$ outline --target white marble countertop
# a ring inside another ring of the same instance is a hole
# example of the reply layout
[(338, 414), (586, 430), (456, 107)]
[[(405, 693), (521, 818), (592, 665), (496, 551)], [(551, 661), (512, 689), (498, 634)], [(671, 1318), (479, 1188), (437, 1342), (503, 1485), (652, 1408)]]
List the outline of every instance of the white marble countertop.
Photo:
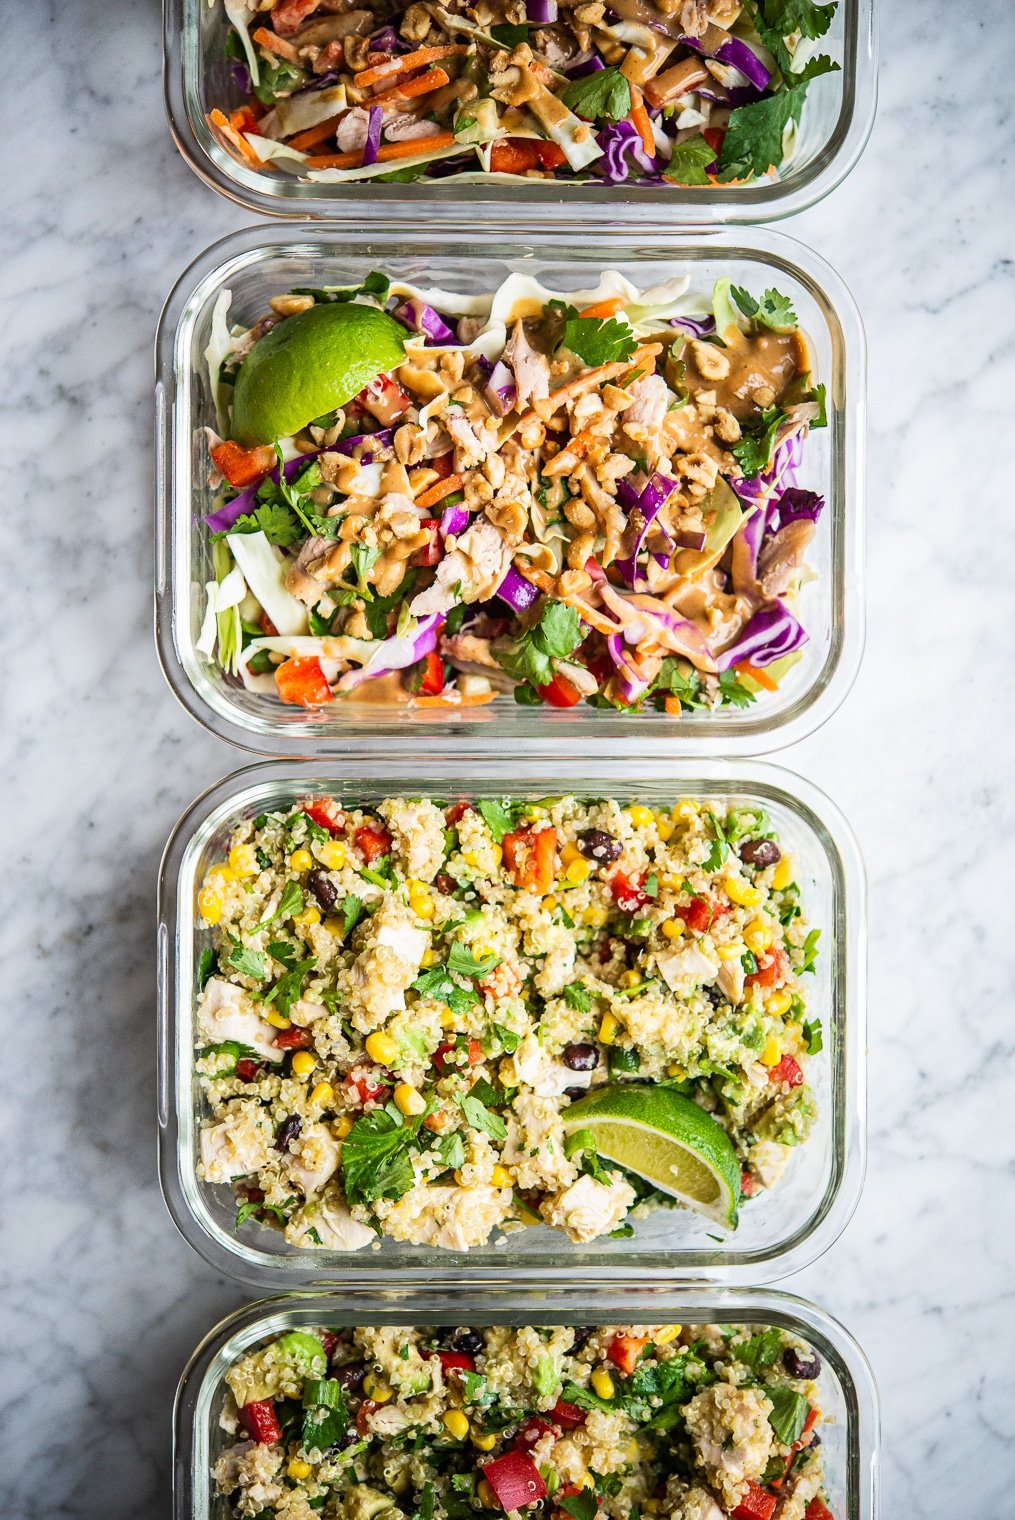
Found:
[[(156, 866), (168, 831), (185, 802), (239, 760), (180, 711), (159, 674), (151, 633), (151, 349), (157, 313), (173, 279), (204, 244), (251, 219), (201, 186), (174, 151), (162, 114), (157, 0), (70, 9), (38, 0), (5, 16), (8, 68), (5, 150), (8, 241), (2, 285), (4, 501), (11, 582), (4, 597), (6, 889), (0, 956), (7, 1004), (0, 1113), (12, 1174), (0, 1212), (4, 1266), (0, 1510), (10, 1520), (168, 1514), (172, 1391), (190, 1348), (245, 1293), (208, 1270), (176, 1234), (160, 1198), (155, 1165), (153, 916)], [(782, 757), (826, 787), (851, 817), (865, 847), (871, 877), (870, 1168), (862, 1204), (844, 1237), (820, 1263), (786, 1284), (839, 1315), (868, 1348), (883, 1390), (883, 1520), (993, 1520), (1012, 1511), (1015, 1324), (1011, 1312), (1015, 1203), (1011, 989), (1015, 982), (1011, 676), (1013, 555), (1010, 515), (1015, 347), (1012, 76), (1015, 72), (1015, 14), (1008, 0), (982, 0), (963, 38), (943, 0), (885, 0), (881, 115), (854, 176), (821, 207), (785, 227), (836, 263), (859, 300), (871, 341), (869, 628), (863, 673), (844, 707), (819, 735)]]

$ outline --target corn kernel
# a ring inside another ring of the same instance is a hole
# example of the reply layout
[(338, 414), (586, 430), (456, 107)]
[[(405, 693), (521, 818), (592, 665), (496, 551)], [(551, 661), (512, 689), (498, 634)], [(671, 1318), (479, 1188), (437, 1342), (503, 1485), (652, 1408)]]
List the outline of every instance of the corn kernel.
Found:
[(783, 988), (772, 993), (769, 997), (766, 1004), (767, 1012), (778, 1017), (788, 1012), (793, 1003), (793, 996), (788, 989)]
[(234, 846), (229, 852), (228, 863), (231, 870), (238, 878), (248, 877), (257, 873), (258, 867), (254, 846), (248, 843)]
[(425, 891), (415, 894), (410, 891), (409, 904), (411, 909), (418, 919), (431, 920), (435, 915), (435, 905), (429, 893)]
[(349, 1115), (344, 1115), (335, 1121), (332, 1127), (333, 1132), (336, 1138), (343, 1139), (350, 1133), (353, 1127), (353, 1120)]
[(642, 1499), (640, 1507), (643, 1514), (655, 1515), (660, 1511), (662, 1501), (654, 1498)]
[(220, 921), (224, 904), (220, 893), (217, 888), (210, 885), (204, 885), (198, 895), (198, 907), (202, 918), (208, 925), (215, 925)]
[(650, 808), (642, 804), (633, 804), (625, 810), (636, 828), (646, 828), (653, 820), (653, 814)]
[(680, 1334), (683, 1327), (679, 1324), (664, 1327), (658, 1331), (654, 1337), (654, 1342), (657, 1347), (664, 1346), (674, 1341)]
[(500, 1507), (492, 1487), (487, 1479), (482, 1478), (477, 1485), (477, 1496), (482, 1506), (487, 1509), (496, 1509)]
[(590, 1381), (593, 1389), (599, 1398), (609, 1400), (613, 1398), (616, 1390), (613, 1378), (605, 1368), (600, 1367), (593, 1371)]
[(768, 1037), (760, 1056), (761, 1063), (769, 1068), (777, 1066), (781, 1058), (781, 1048), (779, 1040), (774, 1035)]
[(541, 905), (545, 911), (552, 912), (560, 905), (557, 897), (551, 894), (546, 896), (542, 899)]
[(432, 967), (436, 962), (437, 958), (433, 949), (428, 947), (423, 953), (421, 960), (421, 966), (424, 968)]
[(291, 1021), (272, 1007), (264, 1016), (267, 1022), (274, 1027), (278, 1029), (288, 1029), (291, 1025)]
[(289, 867), (299, 875), (308, 871), (313, 867), (313, 858), (309, 850), (301, 847), (294, 851), (289, 858)]
[(469, 1435), (469, 1422), (467, 1417), (460, 1409), (452, 1409), (445, 1413), (443, 1417), (444, 1426), (450, 1435), (457, 1440), (463, 1440)]
[(496, 1443), (496, 1434), (492, 1432), (487, 1433), (475, 1428), (470, 1428), (470, 1434), (472, 1443), (478, 1450), (486, 1452), (492, 1450)]
[(587, 860), (582, 859), (572, 861), (567, 867), (565, 873), (567, 881), (574, 885), (579, 885), (586, 881), (592, 872), (592, 867)]
[(683, 924), (681, 920), (674, 918), (664, 922), (662, 926), (662, 933), (668, 939), (675, 940), (681, 937), (683, 933)]
[(474, 868), (479, 868), (479, 860), (475, 851), (463, 851), (463, 859), (466, 864)]
[(738, 876), (727, 875), (724, 883), (726, 892), (731, 901), (740, 906), (751, 908), (756, 906), (761, 901), (762, 895), (761, 891)]
[(496, 866), (499, 868), (502, 862), (503, 854), (502, 846), (495, 842), (491, 847)]
[(591, 1489), (595, 1487), (595, 1480), (590, 1472), (586, 1471), (581, 1477), (579, 1486), (583, 1489)]
[(314, 904), (310, 904), (301, 912), (293, 915), (293, 922), (298, 925), (306, 927), (315, 925), (321, 922), (321, 913), (318, 907)]
[(574, 843), (568, 842), (562, 848), (560, 854), (561, 862), (565, 867), (573, 862), (583, 858), (579, 849)]
[(366, 1375), (363, 1381), (363, 1391), (368, 1398), (379, 1404), (388, 1402), (393, 1397), (393, 1390), (388, 1384), (371, 1372)]
[(608, 916), (608, 912), (606, 908), (600, 905), (591, 905), (584, 911), (583, 918), (585, 924), (594, 927), (602, 927), (607, 922)]
[(445, 1009), (441, 1012), (440, 1019), (440, 1023), (443, 1030), (451, 1030), (455, 1028), (457, 1020), (457, 1016), (451, 1009)]
[(685, 1068), (678, 1063), (670, 1063), (667, 1067), (667, 1075), (670, 1077), (684, 1080), (687, 1074)]
[(686, 821), (695, 818), (699, 811), (698, 804), (692, 799), (685, 798), (679, 800), (672, 810), (672, 817), (677, 821)]
[(611, 1012), (606, 1012), (599, 1025), (598, 1038), (604, 1045), (613, 1043), (620, 1028), (619, 1020)]
[(476, 943), (471, 946), (473, 953), (477, 959), (484, 959), (490, 956), (497, 956), (498, 952), (492, 944), (485, 943)]
[(318, 845), (318, 860), (329, 870), (341, 870), (346, 862), (346, 846), (342, 840), (330, 839)]
[(368, 1036), (365, 1042), (366, 1052), (371, 1059), (379, 1064), (387, 1065), (396, 1060), (399, 1054), (399, 1046), (393, 1037), (381, 1031), (377, 1031)]
[(664, 843), (669, 841), (672, 837), (675, 831), (674, 824), (668, 815), (662, 812), (657, 812), (655, 816), (658, 835)]
[(767, 950), (772, 941), (772, 930), (770, 925), (765, 923), (759, 918), (752, 918), (744, 932), (744, 943), (749, 950), (753, 950), (755, 955), (760, 955), (763, 950)]
[(320, 1081), (314, 1088), (309, 1096), (309, 1101), (313, 1106), (322, 1107), (328, 1106), (334, 1099), (334, 1089), (331, 1083), (327, 1081)]
[(774, 868), (771, 884), (773, 890), (781, 891), (790, 885), (794, 876), (794, 857), (785, 854)]
[(292, 1057), (292, 1070), (295, 1075), (302, 1078), (310, 1075), (316, 1064), (315, 1058), (308, 1050), (297, 1050)]
[(323, 927), (327, 932), (336, 937), (344, 937), (345, 928), (343, 920), (336, 917), (329, 917), (323, 920)]
[(494, 1187), (501, 1188), (505, 1188), (512, 1185), (512, 1179), (511, 1174), (503, 1165), (497, 1164), (493, 1167), (491, 1175), (491, 1182)]
[(641, 975), (638, 971), (632, 969), (624, 972), (620, 978), (620, 983), (623, 988), (632, 988), (639, 985), (643, 979)]
[(224, 881), (231, 881), (235, 879), (235, 873), (229, 864), (223, 862), (212, 865), (207, 872), (207, 878), (218, 878)]
[(310, 1463), (300, 1458), (292, 1458), (289, 1462), (286, 1469), (287, 1475), (292, 1478), (299, 1480), (304, 1479), (310, 1476), (313, 1470)]
[(403, 1115), (412, 1117), (421, 1113), (426, 1109), (426, 1101), (418, 1090), (408, 1083), (399, 1083), (394, 1090), (393, 1097), (396, 1106)]
[(737, 946), (729, 944), (716, 946), (716, 952), (720, 959), (725, 962), (734, 962), (740, 959), (742, 953)]

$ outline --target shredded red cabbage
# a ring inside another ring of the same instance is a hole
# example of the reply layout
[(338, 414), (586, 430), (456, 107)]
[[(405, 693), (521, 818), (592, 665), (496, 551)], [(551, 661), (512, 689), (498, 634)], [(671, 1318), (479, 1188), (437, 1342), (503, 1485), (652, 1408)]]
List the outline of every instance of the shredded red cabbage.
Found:
[(444, 539), (451, 535), (458, 535), (463, 532), (468, 525), (470, 518), (468, 511), (461, 503), (445, 508), (440, 520), (440, 534)]
[(770, 503), (767, 514), (766, 531), (772, 535), (792, 521), (806, 519), (816, 523), (825, 505), (824, 498), (817, 493), (806, 489), (791, 486), (784, 490), (779, 497)]
[[(226, 531), (232, 528), (240, 517), (253, 511), (256, 505), (256, 494), (264, 482), (263, 480), (255, 486), (250, 487), (212, 513), (205, 515), (204, 521), (213, 532)], [(316, 450), (286, 463), (284, 467), (284, 476), (287, 481), (293, 479), (310, 462), (317, 457), (323, 450)], [(263, 479), (269, 479), (277, 483), (279, 479), (278, 466)]]
[(748, 80), (754, 91), (761, 92), (767, 88), (771, 76), (770, 71), (750, 46), (738, 38), (730, 37), (713, 51), (708, 51), (703, 45), (701, 39), (685, 35), (679, 39), (687, 47), (700, 55), (711, 57), (736, 69)]
[(445, 613), (433, 613), (422, 619), (414, 633), (393, 636), (381, 641), (364, 666), (347, 671), (337, 683), (337, 691), (350, 691), (366, 681), (388, 674), (416, 663), (435, 648), (439, 631), (445, 621)]
[(412, 330), (423, 335), (427, 346), (451, 344), (456, 342), (455, 334), (441, 316), (430, 306), (420, 298), (414, 297), (399, 305), (392, 313), (394, 317)]
[(366, 139), (364, 144), (362, 156), (362, 166), (368, 166), (377, 163), (380, 147), (383, 112), (382, 106), (374, 105), (369, 108), (369, 114)]
[(615, 561), (617, 568), (627, 584), (634, 587), (638, 577), (637, 560), (648, 528), (672, 493), (677, 489), (677, 483), (657, 471), (639, 494), (626, 479), (618, 480), (618, 499), (628, 512), (637, 508), (642, 518), (642, 524), (630, 554), (622, 560)]
[(484, 392), (493, 409), (500, 416), (504, 416), (511, 410), (517, 398), (517, 389), (514, 375), (508, 365), (502, 360), (498, 360), (491, 370)]
[(659, 164), (658, 156), (650, 157), (645, 150), (640, 134), (630, 121), (625, 120), (605, 126), (596, 135), (596, 141), (605, 156), (595, 167), (595, 172), (609, 183), (619, 183), (628, 179), (633, 167), (647, 174), (655, 173)]
[(529, 22), (536, 25), (542, 25), (551, 24), (558, 19), (558, 7), (557, 0), (526, 0), (526, 15)]
[(719, 658), (720, 669), (725, 670), (745, 661), (760, 667), (766, 666), (802, 647), (808, 641), (808, 635), (796, 618), (781, 600), (777, 599), (772, 603), (759, 609), (750, 619), (736, 640)]
[(541, 592), (523, 576), (511, 565), (495, 594), (518, 614), (526, 611), (538, 598)]
[(701, 337), (714, 332), (715, 328), (715, 320), (713, 316), (708, 316), (703, 318), (683, 317), (669, 318), (669, 324), (690, 337)]

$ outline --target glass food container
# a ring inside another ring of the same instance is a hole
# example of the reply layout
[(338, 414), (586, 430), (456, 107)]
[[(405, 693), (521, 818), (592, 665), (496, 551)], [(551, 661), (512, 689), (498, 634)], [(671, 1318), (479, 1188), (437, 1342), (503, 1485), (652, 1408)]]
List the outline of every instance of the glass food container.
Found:
[(791, 215), (823, 198), (845, 178), (861, 154), (872, 127), (876, 105), (877, 73), (874, 0), (841, 0), (830, 30), (820, 47), (842, 65), (840, 71), (820, 77), (809, 84), (796, 150), (780, 176), (745, 186), (678, 187), (527, 181), (514, 184), (462, 183), (451, 177), (407, 184), (380, 184), (375, 181), (335, 185), (313, 184), (275, 170), (258, 170), (232, 159), (209, 130), (206, 117), (215, 106), (227, 112), (244, 101), (223, 49), (229, 26), (222, 0), (164, 0), (164, 96), (171, 132), (188, 165), (211, 187), (257, 213), (317, 217), (344, 216), (375, 224), (406, 213), (433, 221), (474, 221), (476, 225), (513, 227), (552, 220), (563, 226), (664, 228), (680, 224), (756, 223)]
[[(160, 872), (158, 937), (160, 1173), (168, 1207), (185, 1238), (216, 1268), (253, 1285), (278, 1289), (358, 1282), (387, 1283), (420, 1273), (428, 1280), (443, 1273), (519, 1280), (537, 1274), (615, 1281), (623, 1274), (731, 1282), (768, 1282), (812, 1262), (838, 1237), (853, 1211), (862, 1182), (865, 1146), (865, 879), (858, 846), (843, 816), (816, 787), (787, 771), (762, 764), (674, 763), (665, 772), (643, 760), (589, 764), (566, 752), (551, 761), (524, 757), (466, 760), (436, 753), (374, 762), (365, 774), (352, 765), (298, 766), (283, 761), (251, 766), (226, 778), (195, 801), (171, 835)], [(743, 1208), (739, 1229), (722, 1237), (712, 1222), (685, 1209), (662, 1209), (637, 1222), (634, 1236), (577, 1246), (547, 1227), (529, 1227), (463, 1254), (386, 1240), (357, 1253), (291, 1246), (280, 1232), (249, 1222), (235, 1230), (236, 1201), (230, 1186), (203, 1183), (196, 1169), (201, 1098), (195, 1066), (193, 1017), (199, 958), (211, 935), (196, 919), (196, 895), (207, 867), (223, 857), (232, 822), (324, 792), (353, 805), (398, 794), (451, 800), (509, 794), (534, 798), (567, 792), (670, 806), (685, 795), (758, 804), (767, 811), (784, 848), (796, 855), (797, 877), (810, 923), (823, 931), (810, 995), (812, 1014), (822, 1019), (825, 1049), (813, 1062), (812, 1083), (820, 1115), (810, 1138), (795, 1154), (781, 1183)]]
[[(219, 1428), (225, 1372), (232, 1362), (271, 1337), (302, 1327), (383, 1324), (471, 1326), (573, 1323), (576, 1315), (573, 1289), (528, 1283), (464, 1288), (459, 1284), (369, 1291), (352, 1286), (336, 1293), (269, 1298), (235, 1311), (211, 1331), (196, 1350), (182, 1376), (176, 1397), (174, 1435), (174, 1520), (226, 1520), (227, 1505), (214, 1499), (210, 1470), (219, 1452), (234, 1440)], [(583, 1324), (739, 1323), (785, 1328), (810, 1343), (821, 1359), (822, 1408), (826, 1418), (820, 1430), (827, 1488), (834, 1520), (876, 1520), (879, 1449), (879, 1407), (874, 1375), (860, 1346), (834, 1318), (805, 1300), (779, 1291), (676, 1288), (660, 1285), (583, 1287), (580, 1315)]]
[[(194, 718), (222, 738), (256, 752), (310, 757), (365, 751), (447, 747), (494, 755), (510, 749), (622, 754), (632, 746), (661, 755), (760, 753), (810, 734), (834, 711), (854, 680), (863, 644), (862, 579), (865, 346), (860, 319), (847, 289), (827, 264), (800, 244), (772, 231), (697, 233), (648, 241), (626, 236), (603, 243), (544, 232), (537, 243), (474, 228), (431, 235), (408, 225), (371, 233), (319, 226), (251, 228), (214, 244), (183, 274), (162, 312), (157, 349), (157, 483), (156, 628), (160, 660), (173, 691)], [(477, 292), (492, 290), (510, 271), (523, 271), (564, 292), (595, 284), (603, 267), (617, 268), (643, 288), (684, 272), (706, 299), (720, 275), (756, 290), (773, 285), (791, 298), (814, 352), (815, 376), (827, 384), (828, 426), (809, 435), (800, 482), (824, 495), (828, 504), (807, 555), (817, 579), (804, 589), (801, 617), (810, 639), (775, 693), (763, 693), (752, 706), (673, 718), (661, 713), (627, 714), (580, 705), (569, 710), (519, 706), (510, 695), (450, 714), (341, 699), (311, 713), (245, 689), (197, 651), (207, 581), (214, 578), (203, 514), (212, 509), (203, 428), (216, 420), (203, 357), (219, 292), (232, 292), (231, 322), (255, 321), (271, 296), (297, 286), (358, 282), (374, 267), (419, 284)]]

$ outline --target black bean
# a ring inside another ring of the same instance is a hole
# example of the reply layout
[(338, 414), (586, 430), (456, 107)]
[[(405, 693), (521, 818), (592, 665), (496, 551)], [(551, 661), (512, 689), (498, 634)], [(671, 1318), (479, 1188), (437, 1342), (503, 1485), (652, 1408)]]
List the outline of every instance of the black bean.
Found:
[(622, 852), (622, 844), (606, 831), (599, 829), (588, 829), (578, 834), (578, 848), (585, 857), (601, 864), (608, 864), (618, 859)]
[(714, 1009), (719, 1009), (726, 1001), (724, 995), (716, 985), (711, 985), (704, 989), (706, 998)]
[(581, 1086), (573, 1086), (565, 1089), (563, 1095), (573, 1101), (587, 1096), (588, 1088)]
[(355, 1361), (330, 1369), (332, 1375), (341, 1385), (344, 1391), (351, 1393), (359, 1391), (364, 1379), (366, 1371), (365, 1363), (361, 1361)]
[(275, 1136), (275, 1148), (283, 1154), (288, 1153), (294, 1140), (299, 1136), (302, 1126), (302, 1121), (299, 1115), (290, 1115), (278, 1126)]
[(307, 883), (321, 908), (330, 913), (336, 906), (338, 899), (338, 890), (327, 874), (322, 868), (317, 867), (308, 872)]
[(585, 1043), (574, 1043), (566, 1046), (563, 1051), (562, 1057), (564, 1065), (570, 1070), (583, 1072), (594, 1070), (598, 1064), (598, 1051), (596, 1045)]
[(578, 1326), (573, 1328), (573, 1332), (574, 1340), (570, 1351), (574, 1353), (583, 1349), (593, 1335), (595, 1328), (594, 1326)]
[(793, 1378), (803, 1380), (812, 1380), (818, 1377), (821, 1371), (821, 1361), (817, 1354), (812, 1351), (810, 1356), (802, 1354), (792, 1347), (788, 1347), (784, 1350), (782, 1359), (785, 1370)]
[(782, 853), (777, 843), (770, 839), (753, 839), (745, 842), (740, 849), (740, 857), (747, 863), (760, 869), (776, 864), (781, 859)]
[(474, 1357), (485, 1351), (485, 1341), (483, 1336), (479, 1331), (467, 1328), (459, 1330), (452, 1336), (450, 1344), (452, 1350)]

